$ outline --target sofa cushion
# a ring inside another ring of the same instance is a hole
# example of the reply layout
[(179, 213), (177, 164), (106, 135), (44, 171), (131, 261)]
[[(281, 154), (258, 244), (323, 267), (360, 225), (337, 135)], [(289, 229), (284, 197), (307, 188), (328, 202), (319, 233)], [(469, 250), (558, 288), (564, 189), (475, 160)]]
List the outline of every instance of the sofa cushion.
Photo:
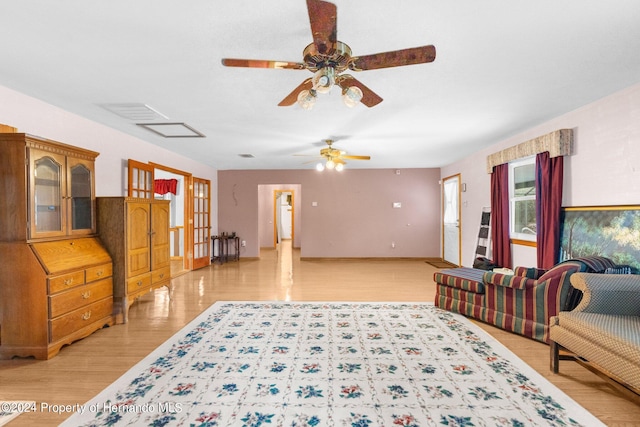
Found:
[(561, 312), (557, 314), (558, 319), (558, 323), (561, 327), (587, 339), (592, 342), (597, 346), (603, 346), (608, 348), (615, 353), (630, 360), (640, 360), (640, 317), (636, 316), (628, 316), (583, 312)]
[(485, 291), (483, 281), (484, 270), (465, 267), (459, 267), (461, 268), (444, 269), (434, 274), (434, 279), (436, 283), (441, 284), (475, 293), (484, 293)]

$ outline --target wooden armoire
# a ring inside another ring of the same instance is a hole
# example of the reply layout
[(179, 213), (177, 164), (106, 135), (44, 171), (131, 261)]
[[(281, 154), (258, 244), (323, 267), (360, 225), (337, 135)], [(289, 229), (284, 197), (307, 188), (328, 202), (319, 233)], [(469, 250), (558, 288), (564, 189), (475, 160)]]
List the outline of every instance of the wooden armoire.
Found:
[(96, 233), (94, 164), (98, 153), (58, 142), (21, 133), (0, 133), (0, 273), (0, 358), (29, 357), (48, 359), (56, 355), (63, 346), (85, 337), (105, 326), (113, 324), (113, 309), (112, 260)]
[(170, 237), (169, 233), (170, 209), (170, 201), (127, 197), (99, 197), (97, 201), (98, 231), (104, 244), (113, 258), (114, 310), (117, 323), (126, 323), (128, 319), (128, 311), (131, 305), (136, 299), (157, 288), (170, 285)]

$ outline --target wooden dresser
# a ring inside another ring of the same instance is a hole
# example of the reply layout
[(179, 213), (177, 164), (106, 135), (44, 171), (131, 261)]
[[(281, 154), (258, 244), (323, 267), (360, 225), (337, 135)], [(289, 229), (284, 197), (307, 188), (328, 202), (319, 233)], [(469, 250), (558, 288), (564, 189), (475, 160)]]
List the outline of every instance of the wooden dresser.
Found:
[(0, 134), (0, 190), (4, 196), (0, 200), (0, 358), (10, 358), (15, 356), (48, 359), (56, 355), (62, 347), (114, 323), (113, 312), (112, 259), (95, 234), (95, 190), (94, 163), (98, 153), (49, 140), (20, 133)]
[(136, 299), (157, 288), (170, 285), (170, 238), (169, 234), (170, 216), (170, 201), (123, 197), (99, 197), (97, 201), (98, 231), (102, 241), (113, 258), (114, 268), (114, 303), (116, 322), (126, 323), (128, 319), (128, 310)]

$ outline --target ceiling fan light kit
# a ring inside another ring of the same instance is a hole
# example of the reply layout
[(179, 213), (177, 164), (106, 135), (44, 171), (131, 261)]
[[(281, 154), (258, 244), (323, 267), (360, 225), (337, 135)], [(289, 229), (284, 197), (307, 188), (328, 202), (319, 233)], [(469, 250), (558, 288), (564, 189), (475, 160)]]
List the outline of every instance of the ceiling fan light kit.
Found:
[(340, 74), (347, 70), (358, 72), (376, 69), (427, 63), (435, 60), (436, 52), (434, 45), (430, 45), (362, 56), (352, 56), (351, 48), (346, 44), (337, 40), (337, 8), (335, 4), (322, 0), (306, 0), (313, 41), (303, 51), (303, 62), (223, 58), (222, 65), (233, 67), (266, 68), (279, 69), (308, 70), (315, 75), (303, 82), (277, 105), (288, 106), (296, 104), (307, 110), (313, 108), (318, 94), (328, 93), (335, 84), (341, 87), (343, 103), (349, 107), (353, 107), (359, 103), (372, 107), (382, 102), (382, 98), (349, 74)]
[(308, 110), (312, 109), (317, 99), (317, 95), (315, 89), (305, 90), (300, 91), (297, 97), (297, 102), (303, 109)]
[(320, 162), (316, 164), (316, 170), (321, 172), (326, 169), (340, 171), (344, 170), (346, 164), (345, 159), (354, 160), (370, 160), (370, 156), (354, 155), (348, 155), (345, 151), (334, 148), (332, 145), (334, 141), (330, 139), (324, 140), (328, 147), (320, 150), (320, 156), (325, 162), (324, 164)]
[(342, 98), (345, 105), (351, 108), (355, 107), (362, 100), (363, 94), (362, 90), (356, 86), (352, 86), (342, 90)]

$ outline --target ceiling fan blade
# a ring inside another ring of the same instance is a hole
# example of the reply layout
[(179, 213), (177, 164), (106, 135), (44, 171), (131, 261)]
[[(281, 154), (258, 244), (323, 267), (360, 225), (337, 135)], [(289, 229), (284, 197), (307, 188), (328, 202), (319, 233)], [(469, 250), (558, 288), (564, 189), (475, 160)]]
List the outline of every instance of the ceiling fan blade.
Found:
[(310, 90), (313, 86), (311, 78), (308, 78), (295, 89), (280, 102), (277, 106), (290, 106), (296, 103), (298, 95), (302, 90)]
[(280, 69), (293, 69), (298, 70), (305, 69), (305, 64), (297, 62), (278, 61), (266, 60), (238, 59), (232, 58), (223, 58), (221, 63), (225, 66), (232, 67), (265, 68)]
[(432, 45), (406, 49), (356, 57), (349, 65), (349, 68), (354, 71), (359, 71), (377, 69), (392, 67), (411, 65), (431, 62), (435, 60), (436, 54), (436, 48)]
[(355, 86), (359, 88), (362, 92), (363, 96), (360, 102), (368, 107), (372, 107), (378, 104), (384, 100), (378, 95), (359, 81), (350, 75), (339, 75), (339, 79), (337, 79), (337, 83), (341, 88), (346, 90), (348, 87)]
[(307, 5), (313, 39), (315, 45), (317, 50), (320, 54), (329, 54), (334, 50), (334, 46), (337, 40), (337, 8), (335, 4), (320, 0), (307, 0)]
[(340, 157), (344, 159), (355, 160), (370, 160), (370, 156), (354, 155), (343, 155)]

